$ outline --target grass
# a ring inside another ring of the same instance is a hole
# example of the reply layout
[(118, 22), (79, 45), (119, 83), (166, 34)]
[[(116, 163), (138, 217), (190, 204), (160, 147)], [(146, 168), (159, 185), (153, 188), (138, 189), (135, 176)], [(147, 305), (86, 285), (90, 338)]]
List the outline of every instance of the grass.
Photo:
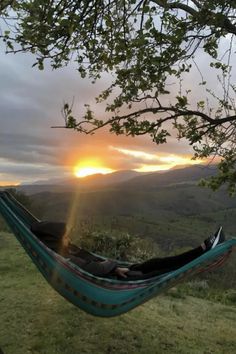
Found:
[(236, 354), (236, 307), (223, 304), (190, 296), (181, 295), (177, 297), (175, 290), (157, 298), (120, 317), (105, 319), (93, 317), (81, 311), (67, 302), (53, 290), (49, 286), (37, 271), (12, 234), (0, 233), (0, 240), (0, 317), (0, 346), (5, 354), (75, 354), (79, 353), (98, 354), (163, 354)]

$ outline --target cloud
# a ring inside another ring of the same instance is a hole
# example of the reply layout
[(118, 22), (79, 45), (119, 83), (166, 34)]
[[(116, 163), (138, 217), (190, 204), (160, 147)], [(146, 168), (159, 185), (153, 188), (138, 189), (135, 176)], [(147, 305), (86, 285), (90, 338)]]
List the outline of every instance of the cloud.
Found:
[[(0, 166), (1, 180), (6, 179), (20, 181), (40, 179), (47, 176), (56, 176), (60, 174), (73, 173), (73, 166), (81, 162), (95, 157), (100, 159), (102, 167), (114, 169), (140, 169), (145, 167), (150, 168), (163, 168), (173, 163), (162, 159), (174, 154), (176, 162), (178, 156), (188, 159), (192, 152), (192, 149), (185, 140), (177, 141), (173, 130), (173, 135), (168, 138), (168, 143), (163, 145), (157, 145), (147, 136), (132, 137), (118, 136), (111, 134), (106, 130), (101, 131), (92, 136), (82, 135), (70, 130), (60, 129), (51, 129), (51, 126), (64, 124), (62, 116), (60, 111), (64, 101), (70, 102), (74, 99), (74, 108), (77, 115), (82, 118), (84, 111), (84, 103), (90, 103), (93, 111), (101, 118), (108, 117), (108, 113), (104, 114), (105, 105), (96, 105), (94, 98), (109, 84), (110, 76), (104, 75), (102, 80), (94, 85), (87, 80), (82, 80), (77, 73), (73, 64), (63, 69), (54, 71), (47, 67), (43, 73), (31, 67), (34, 61), (32, 55), (5, 55), (2, 50), (0, 57), (0, 158), (5, 161)], [(191, 86), (195, 79), (191, 77), (185, 84)], [(179, 89), (175, 86), (172, 91), (174, 95)], [(198, 97), (198, 90), (195, 90), (192, 95)], [(113, 147), (112, 151), (109, 146)]]
[(119, 147), (110, 146), (110, 149), (117, 152), (126, 157), (129, 156), (129, 165), (134, 169), (141, 172), (164, 170), (180, 165), (199, 164), (199, 160), (197, 161), (191, 160), (191, 155), (182, 156), (175, 154), (166, 152), (164, 153), (148, 153), (143, 151), (126, 149)]
[(0, 185), (2, 181), (9, 181), (17, 183), (22, 182), (22, 179), (25, 183), (28, 182), (32, 182), (38, 180), (46, 180), (52, 178), (56, 176), (61, 176), (65, 177), (69, 175), (69, 173), (65, 171), (65, 167), (52, 165), (45, 163), (37, 163), (39, 162), (31, 163), (18, 163), (20, 162), (15, 163), (8, 159), (0, 158), (0, 163), (1, 167), (0, 170)]

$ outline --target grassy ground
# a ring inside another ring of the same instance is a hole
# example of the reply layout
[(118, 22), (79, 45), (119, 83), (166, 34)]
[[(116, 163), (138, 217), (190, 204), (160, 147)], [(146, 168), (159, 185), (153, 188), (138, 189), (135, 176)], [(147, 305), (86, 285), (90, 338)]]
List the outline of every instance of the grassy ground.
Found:
[(75, 354), (79, 353), (98, 354), (138, 354), (179, 354), (236, 354), (236, 307), (187, 296), (176, 298), (172, 292), (157, 298), (120, 317), (109, 319), (96, 318), (84, 313), (67, 302), (48, 286), (12, 235), (0, 233), (0, 348), (7, 354), (55, 354)]

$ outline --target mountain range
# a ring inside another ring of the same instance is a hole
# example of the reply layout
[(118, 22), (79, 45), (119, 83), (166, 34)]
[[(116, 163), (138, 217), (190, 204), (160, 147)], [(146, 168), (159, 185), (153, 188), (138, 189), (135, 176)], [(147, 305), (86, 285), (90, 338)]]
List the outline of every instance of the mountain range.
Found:
[(191, 183), (195, 183), (203, 178), (207, 178), (215, 174), (216, 170), (215, 166), (208, 167), (201, 165), (190, 166), (192, 167), (177, 168), (166, 171), (147, 173), (143, 173), (131, 170), (122, 170), (107, 174), (96, 174), (82, 178), (58, 178), (45, 181), (38, 181), (34, 183), (26, 185), (22, 184), (16, 188), (30, 195), (46, 191), (55, 192), (69, 192), (79, 188), (81, 191), (103, 189), (108, 187), (119, 188), (128, 190), (133, 189), (148, 188), (149, 190), (173, 184)]

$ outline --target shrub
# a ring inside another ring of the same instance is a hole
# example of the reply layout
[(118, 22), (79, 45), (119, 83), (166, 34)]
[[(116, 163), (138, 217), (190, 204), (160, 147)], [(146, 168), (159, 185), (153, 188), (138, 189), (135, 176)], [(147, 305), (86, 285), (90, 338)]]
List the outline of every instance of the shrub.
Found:
[(227, 302), (231, 303), (236, 304), (236, 290), (232, 289), (228, 289), (230, 290), (227, 290), (224, 297), (226, 301)]
[[(83, 229), (76, 241), (79, 245), (81, 247), (96, 253), (101, 254), (107, 257), (118, 259), (126, 261), (141, 261), (145, 259), (149, 258), (155, 255), (159, 252), (157, 245), (153, 245), (153, 241), (133, 236), (125, 232), (118, 233), (118, 231), (109, 232), (100, 230), (98, 231), (92, 231)], [(79, 234), (74, 231), (74, 234)]]

